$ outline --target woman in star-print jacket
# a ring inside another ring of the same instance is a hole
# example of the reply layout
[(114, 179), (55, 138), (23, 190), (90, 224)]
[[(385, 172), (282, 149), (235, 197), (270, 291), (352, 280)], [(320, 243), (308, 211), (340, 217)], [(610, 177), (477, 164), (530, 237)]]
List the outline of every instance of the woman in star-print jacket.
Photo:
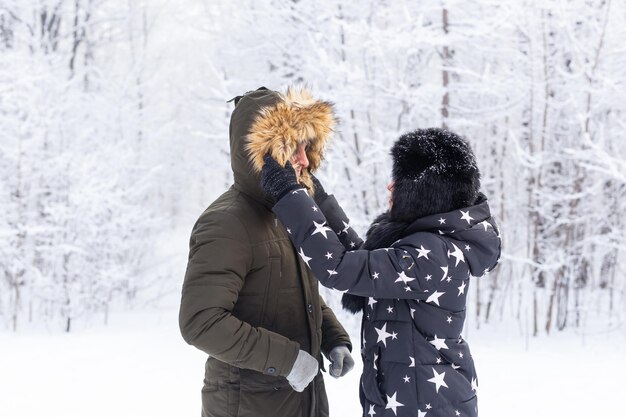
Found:
[(292, 167), (283, 167), (267, 155), (262, 174), (262, 186), (277, 202), (273, 209), (284, 226), (301, 258), (324, 286), (345, 292), (342, 303), (354, 312), (363, 310), (362, 341), (363, 373), (361, 377), (360, 396), (364, 416), (477, 417), (477, 376), (468, 345), (461, 336), (464, 321), (470, 277), (479, 277), (496, 266), (500, 254), (501, 240), (485, 196), (479, 193), (479, 171), (469, 144), (454, 133), (439, 129), (422, 129), (401, 136), (392, 148), (393, 165), (390, 208), (373, 222), (364, 243), (349, 226), (349, 221), (332, 196), (327, 196), (317, 181), (316, 202), (295, 181)]

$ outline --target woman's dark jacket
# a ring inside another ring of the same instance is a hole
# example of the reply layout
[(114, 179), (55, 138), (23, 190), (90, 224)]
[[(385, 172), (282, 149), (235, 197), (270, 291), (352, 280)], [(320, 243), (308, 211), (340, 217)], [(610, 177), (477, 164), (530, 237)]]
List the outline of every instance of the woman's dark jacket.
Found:
[(273, 207), (274, 211), (290, 233), (290, 237), (298, 253), (324, 286), (365, 298), (362, 328), (362, 355), (364, 363), (360, 392), (364, 416), (448, 416), (477, 417), (477, 377), (469, 347), (461, 336), (464, 322), (470, 276), (479, 277), (496, 266), (500, 253), (500, 238), (496, 223), (491, 216), (487, 200), (481, 195), (474, 206), (421, 218), (410, 224), (392, 222), (387, 215), (381, 215), (369, 230), (367, 243), (363, 245), (332, 196), (322, 203), (321, 211), (303, 188), (288, 193)]

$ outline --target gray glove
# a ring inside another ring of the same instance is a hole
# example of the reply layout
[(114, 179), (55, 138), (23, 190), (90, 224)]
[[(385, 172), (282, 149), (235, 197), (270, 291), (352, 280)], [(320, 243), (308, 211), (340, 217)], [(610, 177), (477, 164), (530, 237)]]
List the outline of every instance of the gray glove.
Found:
[(348, 348), (344, 345), (339, 345), (341, 346), (337, 346), (330, 351), (328, 356), (331, 363), (330, 369), (329, 370), (332, 377), (338, 378), (343, 376), (354, 368), (354, 361), (352, 357)]
[(319, 364), (317, 360), (305, 351), (300, 350), (291, 371), (286, 378), (293, 389), (298, 392), (302, 392), (313, 380), (319, 371)]

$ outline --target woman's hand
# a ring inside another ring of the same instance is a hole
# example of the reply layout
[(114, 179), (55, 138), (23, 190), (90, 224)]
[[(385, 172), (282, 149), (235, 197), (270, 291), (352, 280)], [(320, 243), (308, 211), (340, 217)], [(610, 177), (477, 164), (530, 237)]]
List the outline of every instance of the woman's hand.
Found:
[(314, 186), (314, 193), (313, 197), (315, 202), (318, 206), (321, 206), (322, 202), (324, 202), (328, 196), (321, 183), (318, 178), (311, 173), (310, 172), (310, 176)]
[(300, 187), (297, 181), (297, 175), (290, 162), (288, 161), (284, 167), (283, 167), (267, 153), (264, 157), (264, 165), (261, 172), (261, 186), (267, 195), (271, 196), (276, 203), (286, 194), (290, 191)]

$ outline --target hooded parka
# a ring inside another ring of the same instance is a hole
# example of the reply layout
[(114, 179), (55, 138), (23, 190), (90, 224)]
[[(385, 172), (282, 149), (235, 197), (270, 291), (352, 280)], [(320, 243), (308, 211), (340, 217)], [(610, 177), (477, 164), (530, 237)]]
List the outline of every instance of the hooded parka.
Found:
[[(183, 287), (179, 318), (181, 333), (187, 342), (208, 354), (202, 397), (202, 417), (256, 416), (322, 417), (328, 415), (328, 405), (321, 372), (302, 394), (294, 391), (286, 379), (301, 348), (322, 362), (322, 356), (338, 345), (351, 346), (347, 333), (319, 295), (317, 280), (300, 260), (289, 240), (288, 232), (271, 211), (273, 202), (267, 199), (259, 184), (260, 161), (268, 150), (275, 158), (287, 161), (300, 142), (308, 142), (309, 169), (316, 169), (321, 161), (323, 149), (333, 127), (332, 104), (312, 99), (306, 91), (289, 90), (285, 95), (263, 88), (237, 98), (230, 125), (231, 166), (234, 174), (234, 184), (205, 210), (196, 223), (191, 234), (189, 259)], [(310, 185), (307, 171), (303, 171), (303, 185)]]

